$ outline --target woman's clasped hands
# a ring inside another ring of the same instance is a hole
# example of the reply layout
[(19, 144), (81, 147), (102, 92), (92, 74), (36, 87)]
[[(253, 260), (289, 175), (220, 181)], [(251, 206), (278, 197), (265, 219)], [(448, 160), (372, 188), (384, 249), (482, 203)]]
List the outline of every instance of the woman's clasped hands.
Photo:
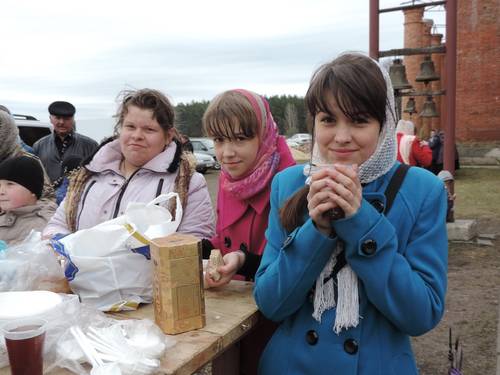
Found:
[(350, 165), (334, 164), (333, 166), (324, 167), (317, 172), (311, 175), (311, 179), (309, 192), (307, 196), (309, 215), (319, 231), (326, 235), (330, 235), (332, 218), (331, 214), (332, 210), (342, 209), (345, 217), (353, 216), (361, 206), (362, 192), (362, 187), (358, 175), (358, 167), (356, 164)]

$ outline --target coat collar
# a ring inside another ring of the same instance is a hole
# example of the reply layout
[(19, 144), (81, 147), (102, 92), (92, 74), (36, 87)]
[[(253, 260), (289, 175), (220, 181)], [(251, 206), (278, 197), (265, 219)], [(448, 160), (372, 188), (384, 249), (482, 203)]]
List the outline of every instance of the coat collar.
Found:
[(260, 192), (246, 200), (240, 200), (236, 198), (231, 194), (228, 193), (219, 188), (218, 203), (218, 210), (220, 229), (224, 229), (230, 226), (239, 220), (245, 213), (250, 206), (260, 216), (266, 209), (269, 204), (270, 188), (270, 184)]
[[(222, 184), (219, 180), (219, 188), (217, 201), (218, 215), (219, 215), (218, 224), (222, 227), (218, 230), (226, 228), (239, 220), (245, 213), (250, 206), (258, 215), (262, 215), (270, 203), (270, 199), (271, 183), (270, 183), (261, 191), (248, 199), (244, 200), (237, 199), (233, 195), (226, 192), (221, 188)], [(278, 140), (277, 147), (280, 157), (280, 161), (276, 173), (296, 163), (292, 156), (290, 150), (283, 137), (280, 136)], [(222, 173), (219, 178), (224, 178)]]
[[(90, 162), (86, 167), (89, 170), (95, 173), (102, 172), (106, 170), (111, 170), (118, 174), (121, 174), (119, 167), (123, 157), (118, 139), (117, 139), (105, 145), (98, 151)], [(176, 147), (175, 142), (171, 142), (163, 151), (140, 168), (151, 170), (158, 173), (165, 173), (174, 158)]]
[(34, 215), (42, 209), (37, 205), (30, 205), (15, 209), (11, 211), (5, 212), (0, 213), (0, 227), (9, 227), (13, 225), (19, 216), (24, 216), (30, 214)]

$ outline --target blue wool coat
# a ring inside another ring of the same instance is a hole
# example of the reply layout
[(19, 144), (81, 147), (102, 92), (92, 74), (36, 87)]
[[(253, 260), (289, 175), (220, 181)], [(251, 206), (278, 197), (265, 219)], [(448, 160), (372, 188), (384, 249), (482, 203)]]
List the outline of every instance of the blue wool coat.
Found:
[[(363, 201), (356, 215), (333, 222), (337, 237), (330, 238), (320, 233), (309, 218), (291, 233), (286, 233), (279, 221), (279, 209), (305, 182), (302, 166), (291, 167), (275, 176), (272, 186), (269, 225), (266, 233), (267, 244), (256, 278), (254, 295), (261, 312), (271, 320), (282, 322), (261, 357), (259, 372), (265, 374), (402, 375), (418, 374), (410, 343), (409, 337), (423, 334), (437, 325), (443, 315), (447, 278), (446, 194), (443, 183), (429, 172), (420, 168), (410, 168), (387, 217), (369, 203), (377, 200), (385, 204), (384, 192), (391, 177), (399, 164), (397, 161), (389, 172), (363, 187)], [(334, 249), (339, 238), (345, 241), (346, 259), (358, 277), (360, 308), (360, 321), (357, 327), (343, 330), (337, 335), (333, 330), (336, 308), (323, 312), (321, 324), (312, 318), (313, 308), (311, 289)]]

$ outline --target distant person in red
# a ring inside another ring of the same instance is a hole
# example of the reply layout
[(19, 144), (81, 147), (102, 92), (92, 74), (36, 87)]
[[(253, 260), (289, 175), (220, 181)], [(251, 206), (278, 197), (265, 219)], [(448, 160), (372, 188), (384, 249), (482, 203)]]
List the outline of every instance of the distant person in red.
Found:
[(432, 152), (427, 142), (419, 139), (415, 134), (415, 127), (412, 121), (400, 120), (399, 121), (396, 128), (396, 132), (398, 147), (397, 160), (403, 163), (413, 166), (423, 167), (425, 168), (430, 166), (432, 162)]

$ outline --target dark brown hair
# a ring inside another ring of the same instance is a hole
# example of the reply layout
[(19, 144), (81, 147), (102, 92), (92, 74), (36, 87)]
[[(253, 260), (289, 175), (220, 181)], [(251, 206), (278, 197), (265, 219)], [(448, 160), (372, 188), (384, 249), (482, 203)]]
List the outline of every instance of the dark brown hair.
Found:
[[(309, 127), (314, 138), (314, 116), (320, 112), (331, 113), (327, 94), (331, 94), (344, 115), (352, 121), (368, 117), (378, 120), (382, 129), (386, 119), (387, 87), (384, 77), (378, 65), (371, 59), (365, 55), (354, 53), (347, 53), (341, 55), (332, 61), (323, 65), (313, 74), (305, 99), (307, 110), (312, 126)], [(307, 195), (310, 187), (306, 185), (286, 201), (280, 211), (280, 219), (283, 226), (288, 232), (303, 224), (307, 209)]]
[(117, 96), (122, 99), (115, 116), (117, 118), (114, 130), (116, 136), (123, 123), (124, 119), (128, 112), (129, 106), (135, 106), (144, 110), (151, 110), (153, 114), (153, 118), (158, 122), (161, 128), (165, 131), (173, 128), (175, 115), (174, 114), (174, 108), (170, 101), (164, 94), (157, 90), (145, 88), (146, 89), (134, 90), (124, 90)]
[(202, 118), (204, 132), (210, 137), (216, 137), (232, 139), (236, 139), (235, 129), (235, 125), (239, 124), (241, 131), (245, 137), (252, 138), (260, 134), (259, 127), (259, 123), (257, 117), (251, 104), (244, 95), (236, 91), (230, 90), (216, 96), (210, 103)]

